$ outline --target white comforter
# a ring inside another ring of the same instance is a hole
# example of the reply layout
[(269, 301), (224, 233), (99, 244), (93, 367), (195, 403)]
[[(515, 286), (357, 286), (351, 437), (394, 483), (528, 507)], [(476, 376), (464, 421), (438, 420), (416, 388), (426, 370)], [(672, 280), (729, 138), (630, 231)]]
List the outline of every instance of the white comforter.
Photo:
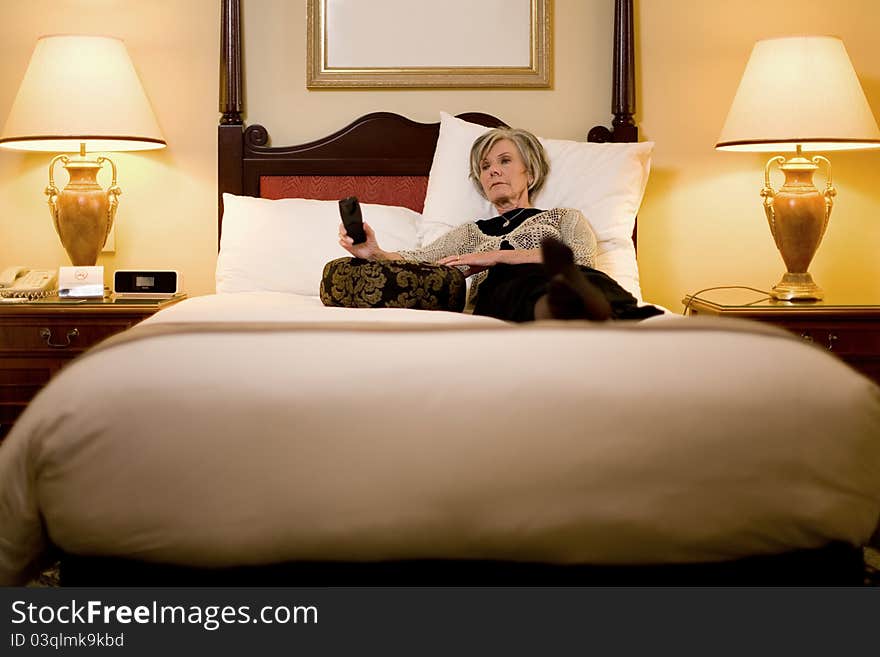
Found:
[[(880, 389), (821, 350), (792, 339), (740, 331), (736, 320), (706, 331), (699, 319), (661, 317), (636, 326), (553, 323), (514, 327), (491, 319), (435, 311), (327, 309), (313, 299), (275, 293), (191, 298), (158, 314), (146, 324), (214, 323), (218, 329), (148, 337), (90, 353), (61, 372), (33, 401), (0, 449), (0, 584), (20, 582), (50, 542), (70, 553), (208, 566), (255, 564), (299, 559), (356, 560), (423, 558), (473, 558), (599, 564), (688, 562), (729, 559), (825, 545), (834, 540), (864, 545), (880, 519)], [(255, 333), (234, 324), (244, 319), (264, 323)]]

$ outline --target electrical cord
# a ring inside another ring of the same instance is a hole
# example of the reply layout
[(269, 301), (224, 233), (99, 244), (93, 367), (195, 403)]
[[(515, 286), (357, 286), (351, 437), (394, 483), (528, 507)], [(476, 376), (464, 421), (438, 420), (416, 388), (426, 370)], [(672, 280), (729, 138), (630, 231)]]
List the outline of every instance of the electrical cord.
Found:
[(691, 304), (693, 301), (698, 299), (698, 295), (708, 291), (727, 289), (742, 289), (757, 292), (765, 296), (761, 298), (743, 305), (753, 305), (767, 300), (771, 298), (767, 291), (747, 286), (735, 285), (731, 286), (719, 286), (709, 287), (699, 290), (695, 293), (690, 295), (688, 300), (682, 312), (682, 315), (687, 315)]

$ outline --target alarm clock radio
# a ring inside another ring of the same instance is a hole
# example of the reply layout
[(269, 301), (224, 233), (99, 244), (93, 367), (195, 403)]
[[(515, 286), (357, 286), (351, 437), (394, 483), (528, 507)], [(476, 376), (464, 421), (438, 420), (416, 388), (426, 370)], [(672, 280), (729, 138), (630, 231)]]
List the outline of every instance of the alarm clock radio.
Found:
[(179, 273), (175, 270), (115, 270), (114, 275), (113, 291), (116, 297), (121, 298), (162, 299), (170, 298), (181, 292), (181, 282)]

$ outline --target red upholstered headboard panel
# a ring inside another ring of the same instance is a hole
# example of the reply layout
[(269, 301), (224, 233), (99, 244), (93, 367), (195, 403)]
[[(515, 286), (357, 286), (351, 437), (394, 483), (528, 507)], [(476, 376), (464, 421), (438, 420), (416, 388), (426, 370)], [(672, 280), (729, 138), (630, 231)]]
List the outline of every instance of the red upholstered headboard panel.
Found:
[(329, 176), (304, 175), (300, 176), (260, 176), (260, 195), (267, 199), (300, 198), (323, 200), (336, 200), (350, 196), (357, 196), (361, 202), (388, 205), (398, 205), (407, 207), (419, 213), (423, 210), (428, 180), (428, 176)]

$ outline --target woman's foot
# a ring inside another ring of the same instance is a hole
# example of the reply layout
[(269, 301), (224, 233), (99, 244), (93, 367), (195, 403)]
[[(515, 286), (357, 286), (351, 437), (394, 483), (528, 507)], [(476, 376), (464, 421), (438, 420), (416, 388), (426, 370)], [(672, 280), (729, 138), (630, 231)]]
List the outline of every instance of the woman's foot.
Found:
[(571, 249), (556, 238), (548, 237), (541, 242), (542, 257), (545, 269), (551, 278), (545, 294), (535, 303), (535, 319), (583, 319), (602, 321), (609, 319), (611, 315), (611, 306), (600, 290), (586, 280), (582, 273), (575, 264)]

